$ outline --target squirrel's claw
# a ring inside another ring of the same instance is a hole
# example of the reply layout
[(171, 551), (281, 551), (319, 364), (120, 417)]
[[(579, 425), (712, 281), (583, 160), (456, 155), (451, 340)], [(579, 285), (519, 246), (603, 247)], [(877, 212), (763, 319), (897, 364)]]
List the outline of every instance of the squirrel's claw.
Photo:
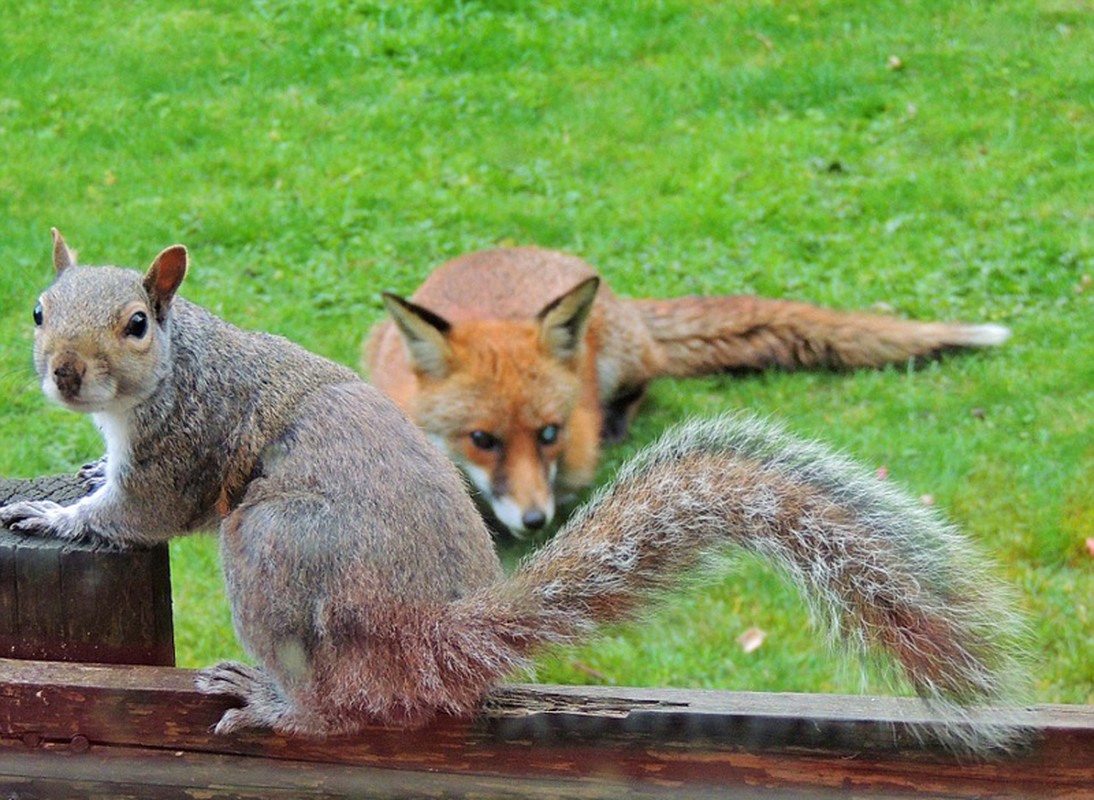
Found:
[(238, 662), (226, 662), (197, 671), (195, 678), (195, 685), (199, 692), (206, 694), (233, 696), (245, 700), (254, 692), (257, 685), (261, 684), (264, 673), (254, 667)]
[(99, 549), (111, 550), (122, 549), (124, 545), (92, 530), (81, 523), (78, 517), (72, 510), (74, 506), (63, 506), (49, 500), (37, 500), (15, 502), (0, 508), (0, 524), (15, 532), (88, 544)]
[(249, 708), (245, 706), (240, 708), (232, 708), (225, 711), (220, 720), (212, 727), (212, 731), (218, 735), (225, 735), (241, 729), (252, 727), (259, 727), (254, 721), (250, 719)]
[(227, 734), (243, 728), (280, 728), (285, 719), (291, 716), (289, 704), (267, 672), (259, 668), (236, 662), (223, 662), (212, 667), (200, 670), (195, 677), (195, 686), (201, 693), (233, 697), (243, 701), (243, 707), (227, 709), (213, 729), (216, 734)]
[(85, 487), (89, 492), (101, 488), (106, 482), (107, 458), (105, 455), (95, 461), (85, 464), (81, 467), (77, 473), (77, 477), (82, 481)]

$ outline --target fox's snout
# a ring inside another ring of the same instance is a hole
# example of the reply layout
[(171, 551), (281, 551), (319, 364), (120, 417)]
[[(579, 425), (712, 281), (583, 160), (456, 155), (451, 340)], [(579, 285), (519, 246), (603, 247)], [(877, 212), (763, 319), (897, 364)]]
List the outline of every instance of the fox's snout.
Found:
[(549, 520), (546, 514), (542, 509), (536, 508), (530, 508), (522, 513), (521, 518), (522, 522), (527, 529), (532, 530), (537, 530), (543, 528)]
[(503, 459), (491, 467), (462, 460), (461, 465), (494, 517), (517, 538), (522, 538), (524, 534), (542, 530), (553, 521), (555, 513), (555, 501), (552, 483), (554, 467), (537, 459), (534, 463), (513, 463), (513, 459)]
[(550, 495), (544, 503), (525, 506), (511, 496), (488, 493), (485, 496), (495, 517), (517, 538), (523, 538), (524, 534), (535, 532), (545, 528), (554, 518), (554, 498)]

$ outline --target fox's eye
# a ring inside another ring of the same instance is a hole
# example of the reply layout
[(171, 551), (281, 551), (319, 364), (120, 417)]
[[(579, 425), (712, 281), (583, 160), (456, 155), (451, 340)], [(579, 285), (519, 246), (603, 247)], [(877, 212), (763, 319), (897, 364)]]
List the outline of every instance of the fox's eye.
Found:
[(44, 310), (41, 301), (38, 301), (35, 306), (33, 312), (33, 317), (35, 325), (40, 327), (43, 323), (44, 317)]
[(138, 311), (131, 316), (125, 328), (124, 336), (140, 339), (146, 335), (148, 328), (148, 320), (147, 316), (144, 312)]
[(478, 448), (485, 451), (497, 449), (500, 445), (500, 440), (494, 435), (482, 430), (471, 431), (470, 438), (473, 444)]
[(556, 443), (559, 437), (560, 429), (558, 425), (553, 424), (549, 424), (540, 429), (538, 436), (539, 442), (544, 445), (551, 445)]

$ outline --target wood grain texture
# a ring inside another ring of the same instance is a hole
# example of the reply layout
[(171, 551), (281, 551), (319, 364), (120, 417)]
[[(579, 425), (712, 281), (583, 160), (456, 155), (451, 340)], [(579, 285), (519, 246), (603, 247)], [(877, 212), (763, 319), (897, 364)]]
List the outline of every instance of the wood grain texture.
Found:
[[(192, 765), (190, 787), (233, 787), (242, 796), (309, 796), (293, 776), (312, 774), (317, 796), (572, 797), (618, 796), (621, 789), (651, 796), (698, 797), (763, 790), (796, 793), (850, 792), (862, 797), (1094, 797), (1094, 708), (1063, 706), (1036, 707), (1021, 712), (1035, 735), (1023, 751), (990, 760), (962, 759), (916, 737), (909, 727), (932, 718), (917, 700), (890, 698), (516, 685), (499, 688), (477, 720), (444, 719), (416, 732), (373, 727), (356, 736), (316, 740), (253, 731), (219, 738), (209, 730), (229, 703), (194, 692), (191, 671), (148, 667), (104, 667), (0, 660), (0, 755), (0, 788), (19, 787), (32, 780), (60, 780), (57, 763), (118, 764), (114, 771), (102, 766), (101, 782), (116, 778), (119, 797), (132, 788), (140, 765), (167, 771), (167, 753)], [(441, 776), (452, 777), (429, 789), (414, 782)], [(178, 782), (181, 771), (148, 778)], [(397, 786), (417, 787), (408, 795), (393, 790)], [(355, 774), (376, 790), (357, 784)], [(269, 769), (246, 770), (257, 762)]]
[(0, 478), (0, 505), (4, 505), (20, 500), (29, 500), (48, 499), (64, 505), (74, 502), (88, 493), (83, 482), (77, 475), (62, 474), (29, 479), (20, 479)]

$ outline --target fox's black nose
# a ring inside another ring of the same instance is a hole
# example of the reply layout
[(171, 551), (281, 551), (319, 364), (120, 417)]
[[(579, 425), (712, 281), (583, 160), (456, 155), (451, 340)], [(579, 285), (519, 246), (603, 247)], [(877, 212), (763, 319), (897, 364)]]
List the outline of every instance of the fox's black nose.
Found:
[(533, 508), (524, 512), (521, 518), (524, 527), (530, 530), (537, 530), (543, 528), (547, 521), (546, 514), (541, 510), (537, 508)]

